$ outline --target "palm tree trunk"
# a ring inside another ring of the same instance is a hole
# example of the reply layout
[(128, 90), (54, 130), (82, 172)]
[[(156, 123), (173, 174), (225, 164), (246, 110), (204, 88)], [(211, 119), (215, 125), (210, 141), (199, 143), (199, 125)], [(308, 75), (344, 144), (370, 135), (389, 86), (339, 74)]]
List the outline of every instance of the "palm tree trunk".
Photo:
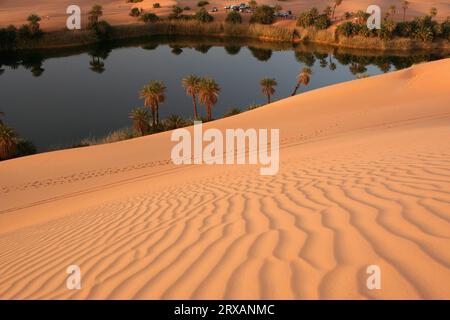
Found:
[(270, 94), (267, 94), (268, 104), (272, 103), (271, 102), (271, 99)]
[(403, 11), (404, 9), (403, 21), (407, 20), (406, 19), (406, 10), (404, 7)]
[(296, 95), (297, 91), (298, 90), (300, 86), (300, 82), (298, 82), (295, 88), (294, 89), (294, 90), (291, 96), (292, 96)]
[(196, 96), (194, 95), (192, 95), (194, 110), (194, 119), (197, 120), (198, 118), (197, 105)]
[(211, 112), (211, 105), (208, 105), (207, 108), (207, 117), (208, 121), (211, 121), (212, 117)]
[(334, 20), (335, 13), (336, 7), (338, 5), (335, 4), (333, 8), (332, 16), (332, 20)]
[(160, 104), (156, 103), (156, 123), (158, 126), (159, 122), (159, 105)]
[(154, 128), (156, 123), (155, 114), (155, 108), (156, 107), (152, 106), (152, 125)]

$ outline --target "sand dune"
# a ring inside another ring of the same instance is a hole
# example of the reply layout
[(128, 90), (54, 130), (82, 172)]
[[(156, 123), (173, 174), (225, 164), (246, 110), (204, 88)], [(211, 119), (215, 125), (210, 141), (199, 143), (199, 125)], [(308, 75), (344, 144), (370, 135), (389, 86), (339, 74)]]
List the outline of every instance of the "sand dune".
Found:
[[(204, 127), (229, 128), (280, 128), (280, 172), (274, 176), (260, 176), (258, 166), (242, 165), (216, 167), (204, 165), (176, 166), (170, 163), (170, 132), (113, 144), (47, 153), (0, 163), (0, 297), (7, 299), (129, 299), (215, 298), (358, 299), (427, 298), (450, 299), (450, 122), (450, 59), (415, 66), (402, 71), (341, 84), (301, 94), (243, 114), (209, 123)], [(72, 264), (80, 265), (82, 272), (82, 290), (66, 290), (66, 267)], [(377, 265), (381, 268), (382, 290), (367, 290), (367, 265)]]
[[(42, 28), (46, 30), (64, 29), (66, 25), (66, 8), (74, 2), (67, 0), (38, 0), (39, 6), (35, 6), (36, 1), (26, 0), (0, 0), (0, 27), (12, 24), (19, 25), (26, 23), (26, 18), (33, 12), (43, 17), (41, 24)], [(129, 16), (131, 7), (137, 7), (152, 11), (162, 16), (168, 15), (171, 11), (173, 5), (177, 5), (183, 8), (189, 6), (193, 12), (198, 11), (197, 0), (144, 0), (137, 4), (128, 3), (124, 0), (80, 0), (76, 2), (82, 10), (82, 21), (83, 25), (87, 23), (87, 13), (93, 4), (101, 4), (105, 10), (103, 18), (112, 24), (127, 24), (136, 22), (136, 18)], [(410, 18), (428, 13), (432, 6), (438, 9), (437, 20), (442, 20), (450, 15), (450, 2), (441, 0), (411, 0), (409, 8), (406, 13), (408, 18)], [(339, 15), (347, 11), (365, 10), (370, 4), (378, 4), (384, 10), (388, 10), (389, 6), (393, 4), (397, 7), (397, 17), (400, 21), (404, 15), (398, 0), (344, 0), (335, 12)], [(294, 14), (309, 9), (314, 6), (321, 10), (332, 3), (332, 1), (306, 0), (288, 0), (281, 3), (276, 0), (259, 0), (259, 4), (281, 5), (284, 10), (292, 10)], [(210, 0), (210, 9), (214, 6), (219, 7), (219, 12), (215, 13), (217, 19), (224, 19), (225, 15), (224, 5), (237, 4), (246, 1), (232, 0)], [(160, 2), (161, 8), (153, 10), (153, 3)]]

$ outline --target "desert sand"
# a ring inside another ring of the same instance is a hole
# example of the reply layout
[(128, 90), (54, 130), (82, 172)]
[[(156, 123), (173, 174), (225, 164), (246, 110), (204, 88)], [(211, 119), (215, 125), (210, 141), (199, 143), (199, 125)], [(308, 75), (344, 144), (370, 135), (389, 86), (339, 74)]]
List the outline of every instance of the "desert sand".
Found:
[[(203, 128), (280, 128), (280, 170), (276, 176), (261, 176), (256, 165), (175, 165), (170, 162), (171, 132), (105, 145), (59, 151), (0, 162), (0, 298), (5, 299), (218, 299), (222, 298), (289, 299), (450, 299), (450, 95), (450, 59), (412, 66), (405, 70), (340, 84), (297, 95), (245, 113), (205, 124)], [(66, 285), (66, 268), (73, 264), (81, 266), (81, 290), (67, 290)], [(381, 270), (381, 290), (369, 290), (366, 286), (366, 267), (377, 264)]]
[[(171, 11), (172, 6), (177, 5), (183, 8), (188, 5), (193, 13), (198, 10), (197, 0), (144, 0), (137, 4), (128, 3), (124, 0), (80, 0), (75, 2), (67, 0), (0, 0), (0, 27), (12, 24), (17, 26), (26, 23), (26, 19), (32, 12), (42, 16), (41, 27), (45, 30), (56, 30), (65, 28), (67, 16), (66, 9), (69, 5), (76, 4), (80, 6), (82, 11), (82, 24), (87, 24), (87, 13), (94, 4), (101, 4), (105, 10), (103, 18), (114, 25), (136, 23), (137, 19), (129, 16), (131, 8), (136, 7), (151, 11), (161, 16), (167, 16)], [(432, 6), (438, 9), (438, 20), (444, 19), (450, 15), (450, 5), (449, 1), (429, 0), (410, 0), (410, 6), (406, 13), (407, 19), (428, 13)], [(378, 4), (384, 10), (388, 10), (389, 6), (393, 4), (397, 7), (396, 19), (401, 20), (404, 15), (398, 0), (346, 0), (336, 9), (336, 14), (340, 15), (347, 11), (365, 10), (370, 4)], [(284, 10), (291, 10), (295, 15), (314, 6), (321, 10), (328, 5), (332, 5), (334, 1), (312, 0), (289, 0), (280, 2), (276, 0), (259, 0), (258, 4), (281, 5)], [(220, 11), (214, 14), (218, 20), (224, 19), (226, 12), (223, 8), (227, 5), (238, 4), (247, 1), (219, 0), (211, 0), (207, 8), (217, 7)], [(161, 8), (153, 10), (153, 3), (160, 2)], [(244, 14), (245, 19), (249, 14)]]

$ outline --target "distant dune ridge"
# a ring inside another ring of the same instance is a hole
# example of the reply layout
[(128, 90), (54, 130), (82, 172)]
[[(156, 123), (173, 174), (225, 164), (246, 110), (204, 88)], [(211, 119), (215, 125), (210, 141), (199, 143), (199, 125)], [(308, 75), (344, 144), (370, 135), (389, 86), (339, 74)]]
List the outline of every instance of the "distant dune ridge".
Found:
[[(450, 65), (449, 59), (414, 66), (405, 70), (340, 84), (304, 93), (246, 113), (205, 124), (204, 128), (280, 128), (280, 170), (276, 176), (259, 176), (259, 166), (242, 165), (224, 166), (193, 165), (177, 166), (170, 163), (170, 132), (112, 144), (47, 153), (0, 163), (0, 298), (5, 299), (159, 299), (188, 298), (199, 299), (240, 298), (289, 299), (361, 299), (424, 298), (450, 299)], [(73, 264), (79, 265), (82, 273), (81, 290), (67, 290), (66, 285), (66, 268)], [(366, 269), (371, 264), (381, 268), (381, 290), (368, 290)]]

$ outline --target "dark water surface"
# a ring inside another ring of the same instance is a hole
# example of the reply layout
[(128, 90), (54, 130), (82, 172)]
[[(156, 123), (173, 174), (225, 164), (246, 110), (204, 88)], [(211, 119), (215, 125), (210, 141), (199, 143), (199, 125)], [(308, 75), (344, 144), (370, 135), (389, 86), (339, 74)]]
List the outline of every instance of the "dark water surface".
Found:
[[(360, 75), (375, 75), (408, 67), (414, 63), (439, 59), (447, 56), (436, 54), (403, 53), (386, 55), (364, 51), (347, 51), (328, 47), (279, 45), (253, 41), (240, 41), (180, 38), (174, 39), (161, 38), (154, 40), (143, 40), (139, 42), (103, 45), (85, 49), (46, 50), (21, 53), (0, 53), (0, 110), (5, 113), (4, 122), (16, 129), (22, 137), (33, 142), (40, 151), (70, 146), (89, 136), (101, 137), (111, 132), (131, 125), (128, 115), (133, 108), (144, 105), (138, 96), (138, 92), (144, 84), (153, 79), (162, 80), (167, 86), (167, 100), (160, 108), (161, 119), (173, 113), (192, 119), (192, 102), (181, 86), (181, 79), (190, 74), (213, 77), (219, 84), (222, 90), (217, 104), (213, 110), (214, 117), (219, 118), (230, 108), (246, 109), (251, 104), (263, 104), (266, 100), (259, 87), (259, 80), (263, 77), (274, 77), (278, 83), (274, 100), (284, 98), (291, 94), (299, 71), (309, 65), (313, 70), (310, 86), (299, 90), (302, 92), (354, 79)], [(199, 109), (205, 114), (204, 106)]]

